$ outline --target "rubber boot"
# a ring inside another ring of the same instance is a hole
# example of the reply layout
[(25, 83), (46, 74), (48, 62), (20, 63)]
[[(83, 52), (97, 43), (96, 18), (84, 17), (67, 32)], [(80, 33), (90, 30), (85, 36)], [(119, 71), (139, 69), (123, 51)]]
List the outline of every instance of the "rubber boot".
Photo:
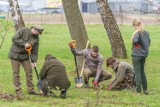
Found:
[(62, 91), (61, 92), (60, 98), (65, 99), (66, 97), (66, 92), (68, 91), (64, 90)]

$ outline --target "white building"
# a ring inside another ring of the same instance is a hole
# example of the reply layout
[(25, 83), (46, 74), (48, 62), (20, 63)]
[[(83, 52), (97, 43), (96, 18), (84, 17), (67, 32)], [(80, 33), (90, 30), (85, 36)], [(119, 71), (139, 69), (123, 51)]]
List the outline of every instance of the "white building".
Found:
[[(108, 0), (109, 5), (112, 11), (112, 12), (116, 13), (115, 12), (125, 11), (124, 12), (128, 11), (141, 12), (146, 13), (144, 12), (149, 12), (154, 10), (156, 3), (157, 5), (157, 0)], [(96, 0), (80, 0), (80, 7), (81, 11), (85, 13), (85, 12), (88, 13), (96, 13), (98, 12), (98, 8), (96, 2)]]

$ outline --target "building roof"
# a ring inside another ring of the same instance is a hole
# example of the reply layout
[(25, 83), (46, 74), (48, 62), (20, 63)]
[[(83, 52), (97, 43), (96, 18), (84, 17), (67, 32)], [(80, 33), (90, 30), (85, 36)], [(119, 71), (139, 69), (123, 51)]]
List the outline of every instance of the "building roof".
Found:
[(146, 1), (148, 0), (108, 0), (108, 2), (139, 2)]
[(95, 2), (97, 1), (95, 0), (80, 0), (86, 3)]
[[(108, 0), (108, 2), (142, 2), (147, 1), (149, 0)], [(96, 0), (80, 0), (87, 3), (92, 2), (96, 2)]]

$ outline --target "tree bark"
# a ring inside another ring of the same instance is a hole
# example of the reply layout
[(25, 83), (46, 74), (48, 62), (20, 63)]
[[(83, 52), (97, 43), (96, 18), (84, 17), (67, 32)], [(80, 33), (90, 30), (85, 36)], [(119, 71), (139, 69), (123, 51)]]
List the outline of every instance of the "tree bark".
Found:
[(107, 32), (110, 42), (112, 52), (112, 56), (118, 58), (127, 58), (126, 48), (125, 47), (123, 39), (121, 35), (121, 33), (118, 26), (116, 21), (114, 17), (110, 8), (109, 9), (108, 0), (107, 2), (104, 0), (97, 0), (97, 4), (100, 10), (100, 14), (103, 22), (104, 24), (104, 26)]
[(17, 30), (21, 27), (25, 27), (24, 20), (23, 22), (22, 16), (20, 10), (19, 5), (17, 0), (9, 0), (10, 8), (10, 10), (12, 14), (12, 19), (14, 23), (15, 27), (16, 31)]
[[(84, 24), (79, 8), (78, 4), (78, 0), (62, 0), (62, 2), (66, 18), (68, 26), (70, 32), (71, 38), (77, 41), (76, 49), (78, 50), (85, 49), (88, 39), (89, 41), (87, 34)], [(80, 71), (82, 65), (83, 59), (83, 57), (79, 57), (78, 55), (77, 59), (78, 69)], [(89, 47), (90, 49), (90, 44)]]

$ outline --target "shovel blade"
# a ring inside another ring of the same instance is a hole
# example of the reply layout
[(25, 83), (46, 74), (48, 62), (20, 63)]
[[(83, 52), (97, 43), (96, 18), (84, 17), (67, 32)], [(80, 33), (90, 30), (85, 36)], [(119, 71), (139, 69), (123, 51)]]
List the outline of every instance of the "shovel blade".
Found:
[(80, 78), (75, 78), (75, 84), (77, 88), (81, 88), (83, 86), (83, 82), (82, 77), (78, 77)]

